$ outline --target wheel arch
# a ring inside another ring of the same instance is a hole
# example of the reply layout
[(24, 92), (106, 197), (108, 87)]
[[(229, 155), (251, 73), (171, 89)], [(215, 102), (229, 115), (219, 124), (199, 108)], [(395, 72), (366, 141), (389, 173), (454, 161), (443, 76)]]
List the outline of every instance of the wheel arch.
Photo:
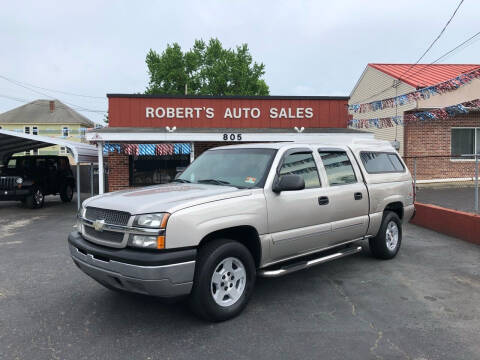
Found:
[(404, 211), (404, 207), (402, 202), (398, 201), (393, 201), (395, 202), (391, 202), (386, 205), (383, 212), (391, 211), (397, 214), (401, 221), (402, 220), (403, 220)]
[(262, 256), (262, 251), (260, 239), (258, 232), (254, 226), (248, 225), (240, 225), (217, 230), (212, 232), (204, 236), (199, 243), (199, 247), (203, 246), (207, 243), (212, 240), (221, 238), (230, 239), (242, 243), (251, 253), (255, 263), (255, 267), (259, 267)]

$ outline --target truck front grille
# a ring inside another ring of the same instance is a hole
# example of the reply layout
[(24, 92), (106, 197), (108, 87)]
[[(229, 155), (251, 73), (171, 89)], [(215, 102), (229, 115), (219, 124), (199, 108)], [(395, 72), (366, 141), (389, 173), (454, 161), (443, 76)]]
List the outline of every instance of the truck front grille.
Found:
[(13, 176), (1, 176), (0, 179), (0, 190), (11, 190), (15, 189), (17, 177)]
[(123, 242), (124, 233), (122, 232), (105, 231), (101, 232), (97, 231), (93, 228), (88, 226), (84, 226), (84, 235), (91, 237), (97, 240), (105, 241), (119, 244)]
[(92, 207), (87, 207), (86, 211), (85, 218), (91, 221), (100, 220), (104, 220), (107, 224), (127, 226), (128, 222), (131, 215), (127, 212), (105, 209), (98, 208)]

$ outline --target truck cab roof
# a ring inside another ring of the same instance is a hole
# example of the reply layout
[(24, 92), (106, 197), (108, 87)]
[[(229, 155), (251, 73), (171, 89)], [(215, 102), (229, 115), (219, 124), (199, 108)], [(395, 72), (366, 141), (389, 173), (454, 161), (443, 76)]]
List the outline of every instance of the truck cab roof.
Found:
[(331, 139), (314, 143), (287, 142), (279, 143), (256, 143), (232, 145), (223, 146), (217, 147), (211, 150), (253, 148), (262, 148), (279, 150), (285, 148), (305, 147), (306, 146), (314, 148), (318, 148), (323, 147), (343, 149), (349, 148), (354, 152), (364, 151), (387, 152), (392, 152), (394, 149), (391, 143), (385, 140), (367, 139), (350, 139), (350, 141), (346, 141), (344, 137), (337, 139), (334, 137)]

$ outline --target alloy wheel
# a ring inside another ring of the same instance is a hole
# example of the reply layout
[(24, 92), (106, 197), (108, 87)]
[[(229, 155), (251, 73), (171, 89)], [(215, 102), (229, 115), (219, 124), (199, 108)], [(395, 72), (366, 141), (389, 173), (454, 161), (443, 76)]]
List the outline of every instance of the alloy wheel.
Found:
[(397, 246), (399, 238), (399, 230), (397, 225), (395, 221), (390, 221), (387, 226), (386, 233), (386, 244), (387, 248), (391, 251), (395, 250)]
[(216, 267), (212, 276), (210, 288), (211, 288), (211, 294), (215, 302), (222, 307), (227, 307), (236, 303), (244, 293), (246, 284), (246, 272), (245, 267), (241, 261), (234, 257), (229, 257), (222, 260)]

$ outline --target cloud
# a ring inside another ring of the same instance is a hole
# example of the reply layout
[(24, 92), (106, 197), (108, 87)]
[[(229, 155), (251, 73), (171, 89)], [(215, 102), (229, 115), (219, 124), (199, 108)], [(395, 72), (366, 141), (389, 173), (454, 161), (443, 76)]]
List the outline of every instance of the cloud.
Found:
[[(368, 62), (414, 62), (442, 28), (456, 5), (447, 0), (404, 1), (395, 3), (376, 0), (362, 2), (347, 0), (331, 2), (319, 1), (225, 1), (215, 0), (193, 1), (99, 1), (87, 0), (79, 2), (29, 0), (4, 2), (0, 15), (0, 41), (3, 45), (0, 60), (0, 75), (45, 87), (83, 94), (102, 96), (109, 92), (124, 93), (143, 92), (148, 80), (145, 63), (146, 52), (151, 48), (161, 52), (168, 43), (177, 42), (185, 49), (190, 48), (196, 38), (218, 37), (227, 48), (247, 42), (255, 59), (266, 64), (266, 79), (272, 94), (291, 95), (348, 95)], [(438, 44), (434, 46), (426, 61), (434, 59), (473, 34), (480, 7), (480, 2), (465, 2)], [(32, 100), (43, 96), (7, 82), (0, 80), (0, 113), (22, 104), (1, 96), (8, 95)], [(89, 99), (50, 93), (61, 100), (92, 109), (107, 109), (107, 99)], [(478, 63), (478, 43), (449, 58), (449, 62)], [(83, 113), (94, 120), (101, 120), (102, 114)]]

